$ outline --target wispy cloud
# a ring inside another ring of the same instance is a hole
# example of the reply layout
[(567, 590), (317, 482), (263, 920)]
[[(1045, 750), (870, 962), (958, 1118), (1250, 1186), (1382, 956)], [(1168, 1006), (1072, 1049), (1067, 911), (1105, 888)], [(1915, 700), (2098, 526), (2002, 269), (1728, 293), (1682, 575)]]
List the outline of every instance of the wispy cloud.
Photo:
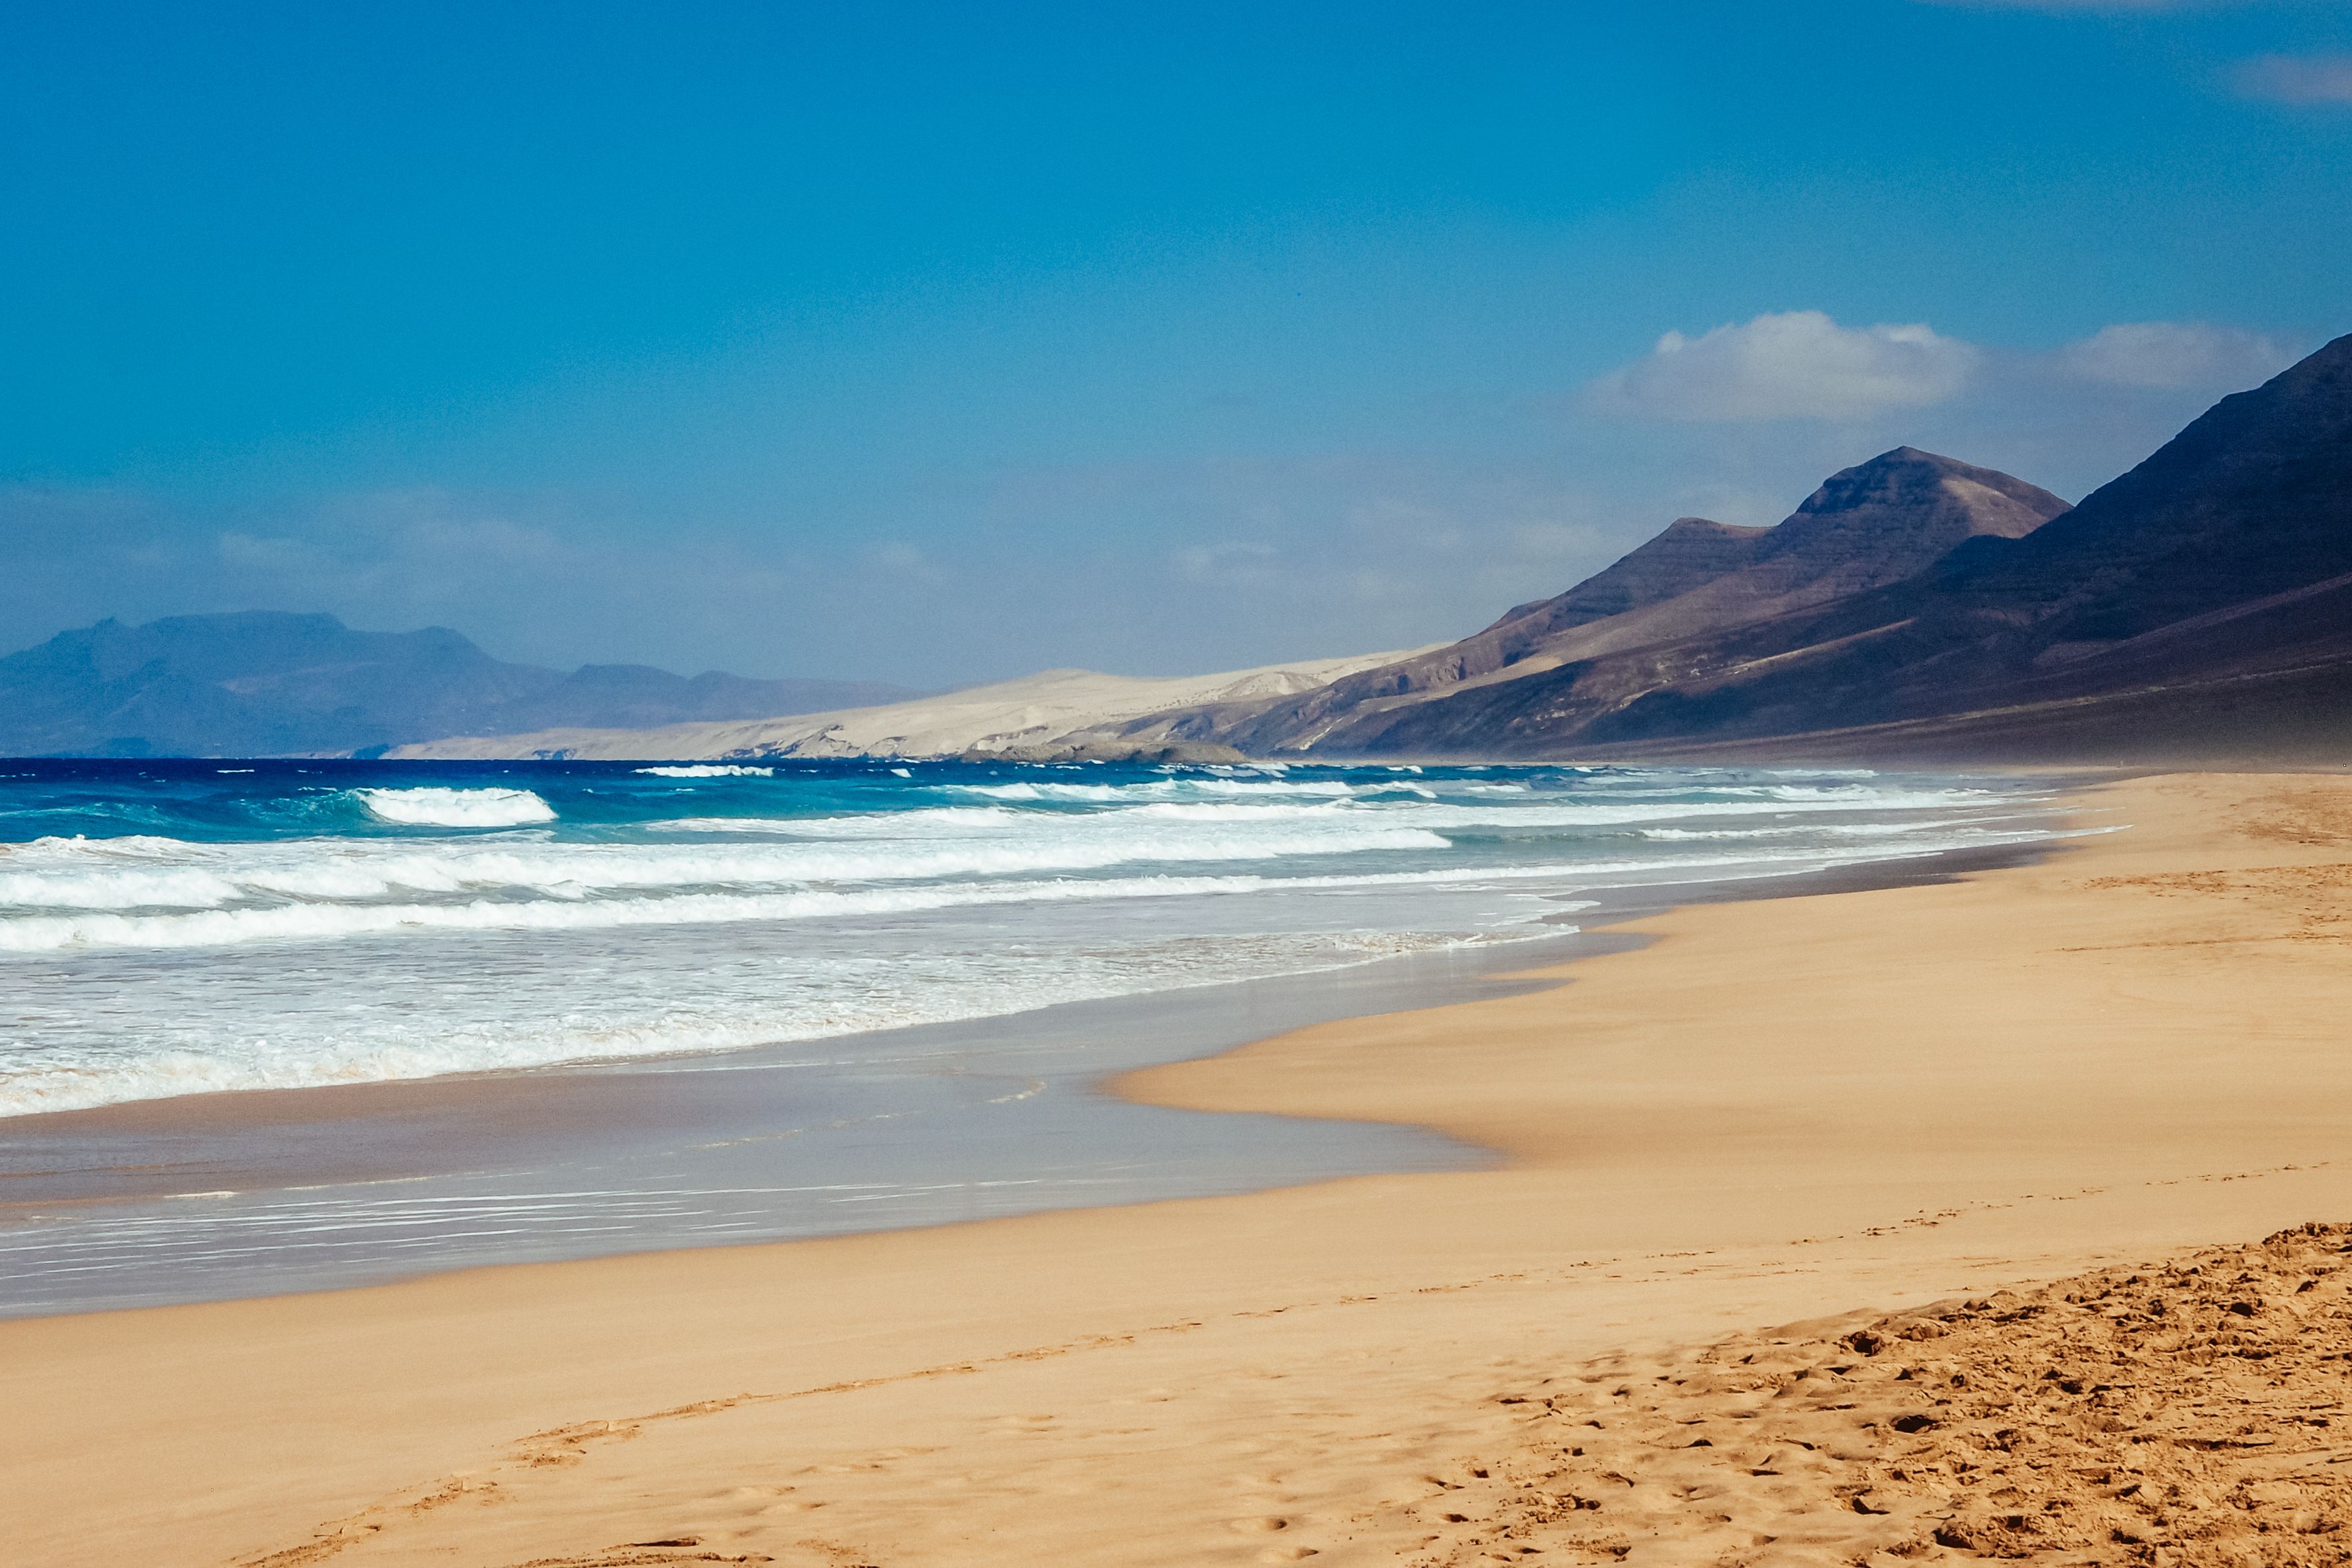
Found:
[(1852, 421), (1891, 409), (1926, 406), (1949, 399), (1966, 386), (1980, 357), (1973, 345), (1937, 334), (1923, 323), (1844, 328), (1820, 310), (1759, 315), (1746, 323), (1720, 326), (1696, 338), (1668, 331), (1647, 356), (1597, 380), (1587, 390), (1587, 403), (1597, 411), (1629, 416), (1683, 421), (1741, 421), (1801, 418)]
[(1280, 552), (1275, 545), (1260, 541), (1224, 541), (1185, 548), (1174, 553), (1178, 568), (1188, 581), (1198, 584), (1263, 584), (1275, 579)]
[(2207, 9), (2242, 2), (2238, 0), (1924, 0), (1924, 3), (1952, 8), (2016, 10), (2032, 10), (2055, 14), (2120, 13), (2127, 14)]
[(2056, 14), (2109, 13), (2134, 14), (2210, 9), (2245, 2), (2242, 0), (1924, 0), (1924, 3), (1953, 8), (2016, 10), (2031, 10)]
[(2352, 105), (2352, 53), (2301, 56), (2265, 55), (2242, 62), (2232, 74), (2233, 84), (2244, 96), (2295, 105)]
[(2059, 350), (2056, 356), (2058, 369), (2075, 379), (2129, 387), (2219, 390), (2241, 388), (2263, 381), (2293, 362), (2296, 354), (2269, 336), (2205, 322), (2116, 323)]
[(1582, 398), (1588, 410), (1611, 416), (1676, 422), (1811, 421), (1852, 424), (1948, 403), (1979, 410), (2051, 395), (2072, 384), (2078, 402), (2085, 385), (2213, 394), (2244, 389), (2274, 375), (2299, 357), (2295, 345), (2260, 332), (2199, 321), (2113, 323), (2053, 351), (2022, 351), (1984, 346), (1936, 332), (1923, 324), (1845, 328), (1820, 310), (1766, 314), (1694, 337), (1670, 331), (1648, 355), (1588, 384)]

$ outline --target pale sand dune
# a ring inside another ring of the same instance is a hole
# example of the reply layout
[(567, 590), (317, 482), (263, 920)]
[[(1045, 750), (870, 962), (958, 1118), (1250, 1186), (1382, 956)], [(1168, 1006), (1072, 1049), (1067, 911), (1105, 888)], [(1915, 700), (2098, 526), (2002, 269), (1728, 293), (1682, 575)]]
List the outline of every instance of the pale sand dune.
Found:
[(931, 757), (1048, 744), (1076, 731), (1181, 707), (1287, 695), (1311, 690), (1360, 669), (1375, 668), (1428, 650), (1416, 648), (1177, 678), (1122, 677), (1079, 669), (1056, 669), (954, 692), (878, 707), (770, 719), (688, 724), (647, 730), (553, 730), (517, 735), (449, 738), (399, 747), (387, 754), (396, 759), (564, 757), (582, 760), (686, 760), (782, 756), (875, 756)]
[[(2132, 826), (2032, 867), (1948, 885), (1690, 909), (1649, 922), (1654, 946), (1574, 967), (1569, 986), (1514, 998), (1316, 1027), (1210, 1060), (1137, 1074), (1126, 1091), (1170, 1102), (1427, 1122), (1503, 1151), (1500, 1168), (824, 1242), (493, 1270), (333, 1295), (0, 1325), (0, 1507), (11, 1559), (41, 1563), (826, 1564), (1391, 1563), (1770, 1563), (1960, 1560), (2022, 1540), (2047, 1561), (2204, 1563), (2341, 1561), (2344, 1534), (2302, 1532), (2345, 1516), (2319, 1452), (2347, 1343), (2326, 1238), (2305, 1238), (2194, 1286), (2107, 1278), (2041, 1302), (1956, 1313), (1932, 1342), (1901, 1337), (1923, 1304), (2262, 1236), (2311, 1217), (2352, 1216), (2352, 780), (2176, 776), (2094, 792), (2084, 820)], [(1835, 1341), (1885, 1311), (1877, 1356)]]

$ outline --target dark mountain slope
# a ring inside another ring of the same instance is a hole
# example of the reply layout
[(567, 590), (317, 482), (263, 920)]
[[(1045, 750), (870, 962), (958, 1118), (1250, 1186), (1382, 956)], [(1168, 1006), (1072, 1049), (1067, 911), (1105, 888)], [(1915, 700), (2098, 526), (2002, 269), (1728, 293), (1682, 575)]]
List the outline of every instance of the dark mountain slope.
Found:
[(1752, 563), (1758, 542), (1770, 531), (1765, 528), (1727, 525), (1702, 518), (1685, 516), (1609, 567), (1556, 597), (1515, 607), (1486, 630), (1490, 633), (1508, 626), (1537, 638), (1669, 600)]
[(1783, 522), (1769, 530), (1737, 529), (1687, 518), (1568, 594), (1525, 606), (1463, 642), (1283, 701), (1173, 715), (1127, 728), (1172, 740), (1216, 741), (1266, 753), (1307, 749), (1360, 753), (1424, 747), (1462, 729), (1457, 712), (1415, 716), (1430, 704), (1461, 702), (1460, 714), (1511, 711), (1517, 699), (1501, 693), (1534, 679), (1555, 685), (1554, 671), (1601, 663), (1634, 683), (1611, 685), (1618, 700), (1675, 677), (1679, 665), (1657, 662), (1645, 651), (1673, 648), (1914, 575), (1967, 541), (1988, 537), (2004, 542), (2030, 533), (2066, 510), (2062, 499), (2010, 476), (1905, 447), (1834, 475)]
[(1780, 749), (2019, 756), (2316, 754), (2352, 721), (2352, 337), (2345, 337), (2256, 390), (2224, 400), (2146, 462), (2025, 539), (1974, 538), (1916, 578), (1706, 635), (1558, 666), (1507, 690), (1459, 693), (1349, 739), (1369, 750), (1558, 754), (1566, 749), (1664, 752), (1751, 738), (1814, 736)]
[[(2147, 460), (2032, 538), (2011, 543), (1974, 542), (1921, 578), (1723, 646), (1711, 688), (1643, 699), (1593, 726), (1592, 741), (1631, 740), (1668, 733), (1812, 730), (2056, 702), (2079, 723), (2084, 701), (2277, 672), (2345, 668), (2352, 634), (2340, 579), (2352, 575), (2352, 335), (2333, 342), (2262, 387), (2223, 400)], [(2186, 712), (2170, 735), (2148, 727), (2150, 745), (2203, 743)], [(2332, 701), (2322, 678), (2311, 700)]]
[(911, 693), (874, 683), (751, 680), (714, 672), (688, 679), (644, 666), (589, 666), (572, 673), (496, 660), (461, 635), (442, 627), (395, 634), (352, 631), (333, 616), (257, 613), (167, 618), (136, 627), (108, 620), (0, 659), (0, 754), (260, 755), (347, 752), (450, 734), (519, 732), (561, 723), (615, 726), (771, 716), (891, 700)]
[(2254, 600), (2352, 571), (2352, 334), (2330, 343), (2259, 388), (2225, 398), (2139, 466), (2094, 494), (2057, 533), (2009, 549), (1973, 553), (1954, 563), (1944, 591), (2055, 610), (2040, 626), (2043, 643), (2124, 638), (2205, 612)]

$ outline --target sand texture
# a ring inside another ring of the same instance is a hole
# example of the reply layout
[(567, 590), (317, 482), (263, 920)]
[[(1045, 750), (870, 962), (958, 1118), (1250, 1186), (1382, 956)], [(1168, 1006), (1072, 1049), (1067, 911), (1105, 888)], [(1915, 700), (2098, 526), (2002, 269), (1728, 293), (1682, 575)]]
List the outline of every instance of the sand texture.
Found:
[(1644, 922), (1651, 946), (1570, 967), (1548, 991), (1307, 1028), (1214, 1058), (1134, 1074), (1121, 1092), (1179, 1104), (1424, 1122), (1497, 1152), (1493, 1168), (827, 1241), (481, 1271), (328, 1295), (0, 1324), (0, 1508), (13, 1560), (47, 1564), (868, 1564), (1381, 1563), (1885, 1563), (2020, 1555), (2065, 1563), (2343, 1562), (2352, 1528), (2326, 1460), (2347, 1352), (2341, 1234), (2272, 1234), (2352, 1213), (2352, 779), (2179, 775), (2086, 792), (2079, 821), (2118, 828), (2034, 865), (1942, 884), (1686, 909)]
[(1670, 1541), (1679, 1562), (1727, 1563), (1794, 1558), (1878, 1565), (1991, 1557), (2055, 1563), (2317, 1564), (2352, 1561), (2352, 1439), (2346, 1360), (2352, 1352), (2352, 1226), (2307, 1225), (2250, 1246), (2210, 1249), (2137, 1269), (2121, 1268), (1876, 1319), (1742, 1335), (1692, 1352), (1602, 1358), (1496, 1397), (1517, 1413), (1511, 1438), (1429, 1480), (1430, 1494), (1410, 1509), (1430, 1530), (1418, 1562), (1453, 1564), (1539, 1553), (1547, 1563), (1613, 1563)]

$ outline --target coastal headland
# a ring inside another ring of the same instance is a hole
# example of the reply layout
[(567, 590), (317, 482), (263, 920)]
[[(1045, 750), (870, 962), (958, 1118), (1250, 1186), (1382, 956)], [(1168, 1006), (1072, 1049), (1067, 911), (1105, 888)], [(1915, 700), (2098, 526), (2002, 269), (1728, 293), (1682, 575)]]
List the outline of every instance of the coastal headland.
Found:
[[(2075, 838), (2038, 863), (1924, 885), (1685, 908), (1640, 923), (1649, 945), (1558, 970), (1549, 990), (1312, 1027), (1111, 1086), (1156, 1104), (1424, 1124), (1496, 1151), (1496, 1166), (850, 1238), (473, 1271), (362, 1290), (0, 1323), (0, 1500), (13, 1558), (46, 1564), (820, 1564), (1607, 1562), (1958, 1561), (2016, 1547), (2053, 1562), (2235, 1561), (2236, 1538), (2163, 1545), (2167, 1528), (2263, 1533), (2262, 1562), (2328, 1561), (2343, 1485), (2260, 1399), (2294, 1399), (2301, 1433), (2328, 1398), (2300, 1335), (2336, 1325), (2336, 1232), (2248, 1246), (2304, 1221), (2351, 1218), (2352, 777), (2179, 773), (2083, 789)], [(2126, 1384), (2220, 1407), (2161, 1430), (2123, 1406), (2066, 1414)], [(2163, 1489), (2228, 1486), (2252, 1500), (2167, 1523)], [(1997, 1456), (2046, 1443), (2029, 1485)], [(2221, 1474), (2275, 1449), (2303, 1468)]]

